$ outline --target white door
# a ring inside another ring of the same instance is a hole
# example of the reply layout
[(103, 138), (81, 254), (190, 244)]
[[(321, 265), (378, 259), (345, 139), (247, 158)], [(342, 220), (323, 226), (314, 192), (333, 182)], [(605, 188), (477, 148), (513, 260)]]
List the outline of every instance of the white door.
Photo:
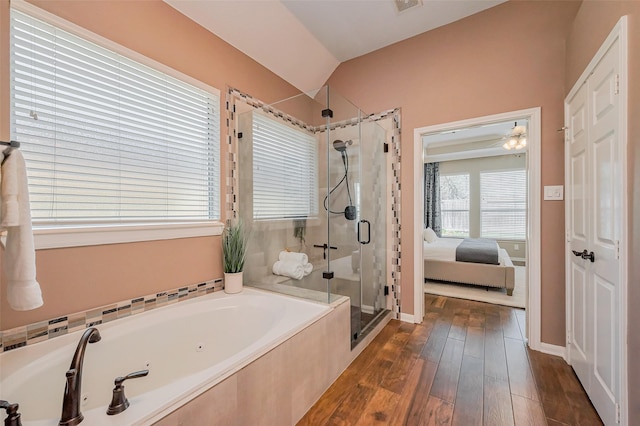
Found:
[(587, 151), (587, 125), (588, 117), (586, 96), (588, 91), (586, 82), (568, 103), (568, 119), (566, 124), (568, 140), (568, 157), (569, 172), (567, 176), (568, 200), (568, 228), (569, 242), (568, 247), (572, 254), (569, 258), (568, 269), (570, 311), (569, 324), (570, 363), (582, 381), (584, 387), (588, 390), (589, 360), (593, 357), (589, 352), (591, 345), (591, 332), (593, 325), (593, 317), (589, 313), (593, 301), (590, 297), (593, 293), (590, 287), (591, 282), (587, 278), (587, 270), (591, 265), (579, 256), (574, 253), (582, 253), (589, 245), (588, 233), (589, 223), (587, 208), (589, 201), (587, 173), (588, 166)]
[(620, 59), (620, 41), (616, 40), (596, 65), (586, 81), (567, 102), (566, 122), (567, 134), (568, 240), (569, 255), (568, 268), (569, 300), (569, 361), (606, 426), (619, 422), (618, 406), (621, 389), (621, 348), (619, 315), (620, 305), (620, 270), (619, 249), (622, 221), (622, 195), (623, 179), (622, 172), (621, 105), (619, 91)]

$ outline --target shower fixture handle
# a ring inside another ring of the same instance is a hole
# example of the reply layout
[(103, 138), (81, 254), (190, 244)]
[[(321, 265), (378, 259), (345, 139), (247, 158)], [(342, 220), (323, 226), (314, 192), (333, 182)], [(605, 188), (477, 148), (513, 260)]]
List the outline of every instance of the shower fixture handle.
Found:
[[(358, 222), (357, 231), (357, 238), (359, 243), (365, 245), (365, 244), (369, 244), (371, 240), (371, 225), (369, 221), (364, 219), (363, 219)], [(367, 240), (365, 241), (364, 242), (361, 238), (360, 225), (364, 222), (367, 226)]]
[(321, 245), (318, 244), (314, 244), (313, 247), (319, 248), (323, 248), (323, 259), (325, 259), (326, 261), (327, 253), (327, 249), (330, 249), (337, 250), (337, 247), (333, 246), (327, 246), (329, 245), (325, 243)]

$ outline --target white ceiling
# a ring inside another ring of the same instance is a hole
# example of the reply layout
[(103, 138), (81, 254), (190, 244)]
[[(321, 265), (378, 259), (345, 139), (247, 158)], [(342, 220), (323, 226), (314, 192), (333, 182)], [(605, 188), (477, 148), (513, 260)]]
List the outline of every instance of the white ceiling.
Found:
[(501, 147), (517, 125), (528, 127), (528, 120), (521, 119), (480, 125), (435, 133), (422, 135), (423, 148), (425, 161), (444, 161), (512, 154), (521, 154), (527, 150), (514, 150), (508, 151)]
[(321, 87), (340, 63), (416, 35), (455, 21), (502, 3), (507, 0), (424, 0), (423, 5), (411, 8), (401, 13), (397, 11), (393, 0), (163, 0), (168, 4), (252, 58), (303, 92), (308, 92)]

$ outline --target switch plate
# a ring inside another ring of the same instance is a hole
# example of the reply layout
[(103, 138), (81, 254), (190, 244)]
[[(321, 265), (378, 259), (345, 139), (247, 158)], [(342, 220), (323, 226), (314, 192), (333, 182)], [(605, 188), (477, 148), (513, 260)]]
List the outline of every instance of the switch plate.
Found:
[(563, 200), (563, 185), (557, 185), (555, 186), (544, 186), (544, 200)]

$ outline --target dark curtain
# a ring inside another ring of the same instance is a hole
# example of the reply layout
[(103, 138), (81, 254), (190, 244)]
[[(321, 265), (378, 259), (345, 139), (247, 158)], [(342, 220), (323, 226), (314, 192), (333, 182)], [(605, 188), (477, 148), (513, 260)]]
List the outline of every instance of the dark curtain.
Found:
[(439, 236), (441, 236), (440, 184), (439, 167), (438, 161), (433, 163), (424, 163), (424, 187), (425, 191), (424, 198), (425, 228), (429, 227)]

